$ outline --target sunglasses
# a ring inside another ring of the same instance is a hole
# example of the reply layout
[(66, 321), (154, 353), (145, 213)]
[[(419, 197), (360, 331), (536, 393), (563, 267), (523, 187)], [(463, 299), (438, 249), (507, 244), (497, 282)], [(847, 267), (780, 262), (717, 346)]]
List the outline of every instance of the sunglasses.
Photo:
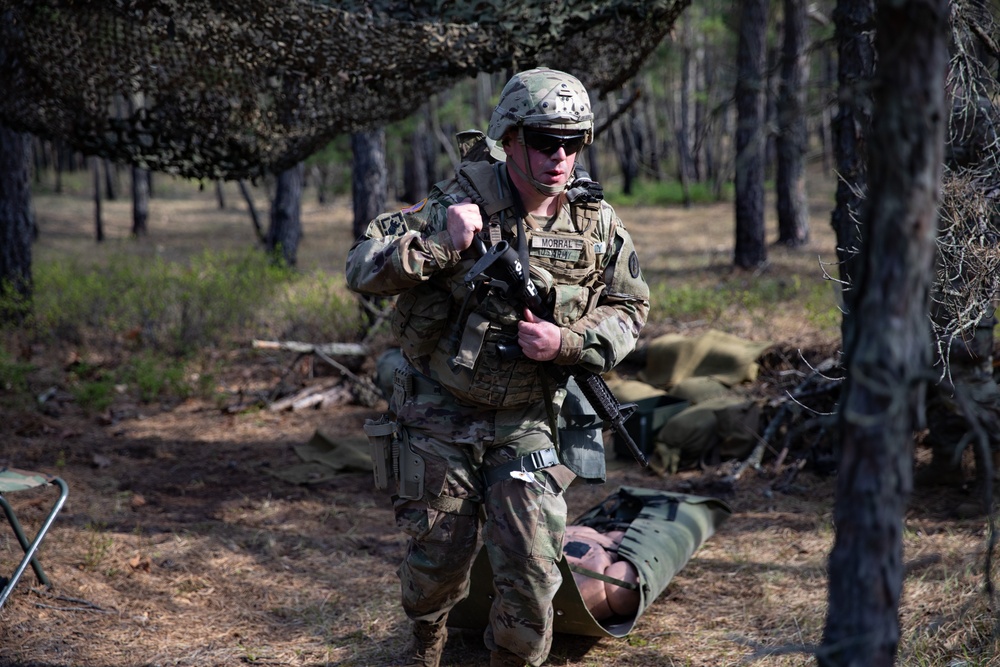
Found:
[(545, 155), (552, 155), (560, 148), (564, 149), (567, 156), (574, 154), (583, 148), (586, 140), (586, 134), (559, 135), (523, 127), (523, 137), (525, 145)]

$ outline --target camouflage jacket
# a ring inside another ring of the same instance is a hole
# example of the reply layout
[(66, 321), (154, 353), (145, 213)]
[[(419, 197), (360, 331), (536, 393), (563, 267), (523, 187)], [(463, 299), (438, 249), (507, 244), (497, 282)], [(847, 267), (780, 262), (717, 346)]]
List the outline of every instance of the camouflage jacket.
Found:
[[(542, 397), (525, 389), (540, 386), (541, 364), (525, 359), (505, 365), (491, 351), (490, 344), (513, 337), (524, 306), (466, 286), (464, 278), (476, 259), (455, 249), (446, 227), (447, 207), (469, 195), (484, 211), (484, 225), (499, 224), (501, 238), (516, 246), (516, 218), (504, 204), (505, 164), (463, 163), (454, 179), (437, 184), (425, 200), (409, 208), (376, 217), (348, 253), (347, 284), (360, 293), (383, 296), (398, 295), (392, 327), (408, 359), (419, 369), (467, 400), (499, 408), (511, 405), (501, 394), (515, 395), (517, 404)], [(632, 240), (611, 206), (602, 201), (589, 204), (589, 213), (565, 200), (556, 218), (538, 222), (530, 219), (525, 227), (532, 278), (551, 305), (553, 320), (561, 329), (561, 346), (555, 365), (580, 365), (597, 374), (611, 370), (634, 348), (648, 312), (648, 287), (642, 277)], [(522, 388), (493, 386), (471, 395), (466, 391), (479, 371), (503, 375)], [(502, 192), (487, 193), (491, 182)], [(483, 192), (469, 192), (476, 183)]]

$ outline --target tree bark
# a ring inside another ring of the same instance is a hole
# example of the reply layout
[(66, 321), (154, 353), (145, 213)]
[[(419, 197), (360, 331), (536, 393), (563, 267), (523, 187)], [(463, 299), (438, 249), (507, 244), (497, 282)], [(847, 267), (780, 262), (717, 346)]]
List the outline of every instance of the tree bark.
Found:
[(695, 97), (694, 82), (695, 77), (692, 38), (692, 32), (690, 28), (690, 18), (686, 13), (681, 17), (682, 27), (682, 46), (680, 56), (681, 80), (677, 121), (676, 136), (678, 155), (678, 172), (683, 194), (683, 203), (686, 209), (691, 206), (690, 182), (696, 176), (692, 152), (693, 148), (691, 120), (691, 106)]
[(132, 176), (133, 221), (132, 230), (132, 237), (146, 236), (148, 232), (148, 227), (150, 183), (147, 170), (137, 166), (133, 165), (131, 170)]
[(115, 175), (115, 165), (108, 159), (102, 159), (104, 178), (105, 200), (111, 202), (116, 201), (117, 195), (117, 187)]
[(735, 95), (737, 112), (735, 179), (735, 219), (736, 233), (734, 259), (736, 266), (743, 268), (754, 268), (767, 261), (764, 221), (764, 155), (766, 134), (765, 127), (765, 72), (765, 43), (767, 20), (767, 0), (743, 0), (737, 58), (738, 75)]
[(838, 49), (838, 107), (832, 126), (836, 167), (838, 175), (835, 207), (830, 218), (835, 234), (843, 303), (842, 336), (845, 351), (853, 338), (854, 298), (857, 293), (852, 284), (861, 239), (858, 223), (862, 216), (868, 188), (867, 166), (868, 144), (872, 121), (872, 100), (871, 89), (876, 60), (874, 44), (875, 12), (874, 0), (839, 0), (833, 15)]
[(854, 281), (857, 291), (857, 333), (848, 354), (847, 378), (838, 411), (841, 456), (834, 514), (836, 537), (829, 561), (829, 606), (819, 663), (821, 667), (889, 667), (894, 664), (900, 633), (898, 609), (903, 580), (902, 539), (904, 513), (912, 485), (912, 444), (930, 368), (931, 336), (927, 314), (932, 279), (946, 120), (945, 89), (949, 11), (948, 0), (897, 0), (878, 4), (878, 70), (869, 160), (871, 197), (862, 223), (863, 243)]
[(804, 90), (808, 74), (807, 59), (806, 0), (784, 0), (784, 36), (781, 65), (781, 79), (777, 103), (778, 131), (776, 142), (777, 159), (776, 202), (779, 238), (777, 243), (792, 247), (803, 246), (809, 239), (804, 158), (806, 150), (806, 121), (804, 111)]
[(225, 195), (224, 190), (224, 181), (218, 178), (215, 182), (215, 191), (217, 202), (218, 208), (223, 211), (226, 207)]
[[(352, 191), (354, 215), (352, 229), (355, 240), (363, 235), (370, 221), (384, 211), (387, 198), (387, 172), (385, 150), (385, 136), (384, 127), (369, 131), (353, 133), (351, 141), (353, 158), (352, 175)], [(383, 308), (385, 299), (379, 297), (363, 296), (364, 301), (373, 307), (362, 309), (362, 315), (369, 328), (377, 319), (375, 312)], [(419, 195), (422, 199), (425, 193)]]
[(370, 221), (385, 210), (387, 195), (387, 173), (385, 151), (385, 133), (383, 127), (375, 130), (353, 133), (351, 140), (353, 163), (352, 173), (353, 221), (352, 229), (355, 239), (363, 235)]
[(275, 196), (272, 202), (270, 224), (266, 238), (265, 247), (275, 260), (291, 267), (297, 266), (297, 250), (301, 235), (301, 203), (304, 175), (304, 164), (300, 163), (278, 174)]
[(710, 182), (717, 194), (721, 189), (722, 176), (718, 158), (721, 152), (719, 148), (722, 133), (721, 128), (725, 122), (726, 111), (722, 110), (714, 114), (710, 112), (709, 105), (705, 100), (714, 100), (717, 95), (715, 72), (715, 51), (702, 42), (703, 56), (700, 63), (699, 80), (705, 93), (697, 102), (695, 119), (696, 155), (699, 164), (704, 163), (699, 172), (701, 180)]
[(403, 160), (403, 187), (402, 200), (409, 202), (416, 202), (423, 198), (429, 190), (431, 185), (431, 174), (429, 173), (428, 154), (434, 152), (428, 141), (428, 127), (427, 112), (425, 108), (415, 115), (415, 125), (414, 130), (409, 137), (409, 150)]
[(256, 236), (260, 243), (265, 246), (267, 245), (267, 237), (262, 228), (258, 214), (249, 188), (244, 180), (238, 180), (238, 186), (243, 197), (247, 204)]
[(100, 165), (101, 163), (100, 159), (96, 157), (90, 158), (93, 181), (93, 192), (95, 227), (95, 242), (102, 243), (105, 238), (102, 214)]
[[(611, 136), (622, 175), (623, 191), (624, 195), (632, 195), (635, 181), (638, 174), (638, 168), (631, 113), (629, 113), (628, 118), (624, 119), (612, 126)], [(627, 111), (631, 112), (631, 101)], [(615, 116), (620, 115), (616, 111)]]
[[(661, 149), (662, 143), (659, 134), (659, 125), (656, 115), (657, 104), (652, 96), (646, 94), (641, 101), (643, 124), (647, 138), (646, 142), (647, 146), (649, 170), (655, 182), (660, 184), (663, 180)], [(650, 91), (654, 89), (652, 76), (648, 74), (644, 78), (643, 88)]]
[(30, 135), (13, 131), (0, 124), (0, 296), (3, 304), (0, 308), (0, 322), (18, 322), (27, 311), (13, 305), (14, 301), (30, 302), (32, 294), (32, 240), (34, 223), (32, 210), (29, 168)]

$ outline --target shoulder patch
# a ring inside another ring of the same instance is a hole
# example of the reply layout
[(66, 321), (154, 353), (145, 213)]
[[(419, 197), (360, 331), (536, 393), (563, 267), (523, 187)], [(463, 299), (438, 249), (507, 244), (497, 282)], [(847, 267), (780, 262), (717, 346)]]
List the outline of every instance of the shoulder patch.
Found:
[(633, 279), (637, 279), (640, 274), (640, 270), (638, 258), (636, 252), (633, 250), (628, 260), (628, 263), (630, 274)]
[(400, 212), (404, 214), (420, 212), (427, 202), (427, 198), (425, 198), (419, 202), (418, 202), (407, 208), (402, 209)]
[(390, 214), (384, 214), (375, 219), (375, 223), (381, 231), (382, 236), (388, 238), (400, 236), (406, 231), (407, 227), (402, 212), (395, 212)]

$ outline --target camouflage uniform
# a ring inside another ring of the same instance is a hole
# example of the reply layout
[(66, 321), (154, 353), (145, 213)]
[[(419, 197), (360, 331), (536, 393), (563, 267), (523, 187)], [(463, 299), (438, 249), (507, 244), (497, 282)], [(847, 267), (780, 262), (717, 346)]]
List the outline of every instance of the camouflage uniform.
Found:
[[(562, 494), (577, 475), (556, 458), (555, 428), (565, 390), (550, 373), (552, 365), (582, 365), (595, 373), (609, 371), (633, 349), (648, 311), (648, 288), (641, 275), (632, 242), (610, 205), (600, 201), (584, 211), (572, 207), (564, 196), (560, 214), (539, 224), (529, 218), (520, 233), (526, 238), (534, 278), (551, 294), (554, 322), (560, 326), (561, 346), (556, 360), (542, 364), (524, 357), (504, 361), (497, 352), (500, 343), (514, 341), (524, 306), (484, 289), (470, 288), (463, 279), (476, 260), (456, 251), (447, 229), (447, 208), (469, 195), (483, 206), (484, 218), (496, 223), (493, 240), (515, 241), (518, 216), (501, 214), (488, 203), (503, 200), (506, 164), (464, 164), (453, 179), (435, 185), (427, 199), (411, 208), (377, 217), (348, 253), (347, 280), (352, 290), (371, 295), (398, 295), (393, 326), (408, 363), (396, 372), (391, 404), (404, 454), (416, 460), (420, 489), (393, 497), (397, 525), (411, 538), (399, 573), (404, 611), (415, 621), (440, 623), (469, 590), (469, 572), (481, 538), (493, 569), (496, 593), (484, 641), (494, 653), (501, 647), (536, 665), (545, 661), (552, 641), (552, 600), (562, 581), (556, 562), (561, 558), (567, 508)], [(480, 182), (496, 183), (497, 191), (484, 198), (469, 182), (474, 171)]]

